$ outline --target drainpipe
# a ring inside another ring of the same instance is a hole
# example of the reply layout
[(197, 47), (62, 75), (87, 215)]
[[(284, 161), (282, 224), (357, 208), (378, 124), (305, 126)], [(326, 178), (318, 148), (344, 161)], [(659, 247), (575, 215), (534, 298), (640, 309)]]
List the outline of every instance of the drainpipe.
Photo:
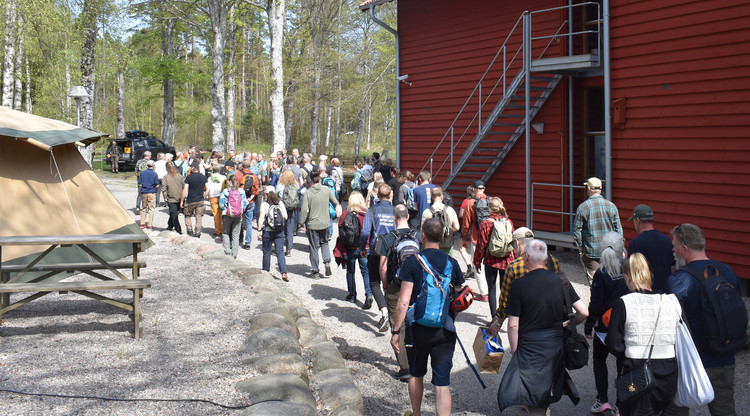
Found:
[(523, 66), (525, 73), (525, 144), (526, 198), (526, 223), (527, 227), (533, 229), (533, 224), (531, 174), (531, 163), (530, 165), (531, 153), (530, 120), (529, 116), (530, 112), (530, 92), (531, 54), (531, 15), (525, 10), (523, 20)]
[[(574, 182), (574, 159), (573, 154), (574, 150), (573, 109), (573, 76), (568, 76), (568, 163), (568, 184), (572, 186)], [(573, 4), (572, 0), (568, 0), (568, 24), (569, 28), (568, 45), (568, 55), (573, 56), (573, 27), (572, 23), (573, 17), (573, 12), (572, 8)], [(573, 212), (574, 190), (575, 188), (570, 187), (568, 190), (568, 209)], [(573, 231), (574, 223), (574, 217), (568, 215), (569, 227), (569, 231)]]
[(605, 132), (605, 159), (606, 163), (605, 170), (605, 183), (606, 197), (611, 201), (613, 200), (612, 185), (612, 132), (611, 125), (612, 121), (611, 116), (611, 87), (610, 64), (610, 21), (609, 0), (603, 0), (603, 43), (602, 50), (604, 62), (604, 88)]
[(400, 169), (400, 91), (400, 68), (399, 37), (398, 32), (376, 17), (374, 13), (374, 4), (369, 4), (369, 13), (370, 17), (374, 22), (394, 35), (395, 39), (395, 64), (396, 110), (396, 167)]

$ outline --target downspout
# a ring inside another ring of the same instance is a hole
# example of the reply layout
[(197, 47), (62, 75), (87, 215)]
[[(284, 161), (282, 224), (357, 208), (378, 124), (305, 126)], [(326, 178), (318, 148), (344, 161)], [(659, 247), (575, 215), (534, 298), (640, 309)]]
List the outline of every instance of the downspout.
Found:
[(526, 202), (526, 221), (527, 227), (533, 229), (532, 195), (531, 176), (531, 152), (530, 121), (529, 115), (530, 113), (530, 88), (531, 58), (531, 15), (525, 10), (523, 17), (523, 66), (525, 73), (525, 146), (525, 160)]
[(374, 13), (374, 4), (369, 4), (369, 13), (370, 17), (374, 22), (394, 35), (395, 39), (395, 70), (396, 104), (396, 162), (396, 167), (400, 169), (400, 80), (399, 82), (400, 74), (399, 37), (398, 32), (376, 17)]
[(603, 45), (602, 50), (604, 58), (604, 93), (605, 139), (605, 181), (606, 198), (611, 201), (613, 200), (612, 185), (612, 150), (611, 107), (611, 86), (610, 63), (610, 37), (609, 0), (603, 0)]
[[(574, 120), (573, 109), (573, 76), (568, 76), (568, 184), (572, 186), (574, 182), (574, 159), (573, 155), (574, 149), (574, 133), (573, 124)], [(568, 24), (569, 28), (568, 45), (568, 55), (573, 56), (573, 36), (572, 38), (573, 28), (572, 21), (573, 19), (572, 0), (568, 0)], [(568, 209), (573, 212), (574, 190), (575, 188), (570, 187), (568, 190)], [(569, 215), (569, 230), (573, 232), (574, 221), (574, 217)]]

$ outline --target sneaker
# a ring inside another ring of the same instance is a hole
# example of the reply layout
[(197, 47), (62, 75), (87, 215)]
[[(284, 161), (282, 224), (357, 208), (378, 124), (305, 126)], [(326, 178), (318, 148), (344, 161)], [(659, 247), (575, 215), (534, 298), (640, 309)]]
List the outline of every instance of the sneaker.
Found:
[(285, 254), (286, 257), (291, 257), (292, 253), (291, 254), (291, 250), (287, 250)]
[(408, 382), (410, 377), (409, 371), (407, 370), (399, 370), (398, 372), (394, 373), (393, 377), (398, 380), (402, 382)]
[(591, 413), (598, 414), (600, 413), (605, 414), (610, 413), (608, 414), (613, 414), (612, 411), (613, 410), (611, 405), (607, 402), (603, 403), (599, 400), (597, 399), (595, 403), (591, 408)]
[(287, 273), (282, 273), (281, 276), (282, 280), (286, 282), (289, 282), (289, 277), (288, 279)]
[(356, 297), (352, 294), (350, 293), (346, 295), (345, 301), (354, 302), (352, 303), (356, 302)]
[(488, 295), (477, 295), (473, 298), (477, 301), (482, 302), (488, 302), (489, 298), (488, 299)]
[(378, 323), (378, 327), (379, 327), (378, 331), (381, 332), (385, 332), (388, 330), (389, 326), (388, 314), (384, 315), (382, 315)]
[(362, 308), (363, 309), (367, 310), (371, 308), (373, 301), (374, 300), (372, 296), (367, 296), (363, 305)]
[(326, 277), (330, 277), (332, 274), (332, 272), (330, 264), (326, 264), (325, 267), (325, 275)]
[(320, 273), (316, 271), (317, 272), (312, 272), (310, 276), (311, 279), (319, 279), (323, 277)]
[(245, 250), (250, 250), (251, 247), (250, 244), (242, 244), (241, 247)]
[(141, 228), (139, 229), (144, 229), (147, 227), (143, 224), (142, 223), (139, 227)]

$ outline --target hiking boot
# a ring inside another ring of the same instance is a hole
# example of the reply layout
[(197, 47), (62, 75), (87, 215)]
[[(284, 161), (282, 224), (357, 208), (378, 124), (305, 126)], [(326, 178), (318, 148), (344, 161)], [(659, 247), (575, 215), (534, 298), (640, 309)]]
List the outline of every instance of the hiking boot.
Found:
[(379, 327), (378, 331), (381, 332), (385, 332), (388, 330), (389, 326), (388, 314), (384, 315), (382, 315), (378, 323), (378, 327)]
[(370, 295), (371, 296), (367, 296), (363, 305), (362, 308), (363, 309), (367, 310), (371, 308), (374, 298)]
[(332, 274), (332, 272), (330, 264), (325, 264), (325, 275), (326, 277), (330, 277)]

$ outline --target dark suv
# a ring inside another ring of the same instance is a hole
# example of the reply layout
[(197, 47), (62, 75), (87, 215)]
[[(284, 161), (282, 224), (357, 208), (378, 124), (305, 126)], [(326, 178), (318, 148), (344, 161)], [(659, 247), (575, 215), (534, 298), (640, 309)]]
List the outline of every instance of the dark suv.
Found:
[[(151, 152), (153, 160), (156, 160), (157, 153), (170, 153), (174, 156), (176, 156), (174, 147), (168, 146), (156, 137), (150, 136), (148, 132), (137, 130), (126, 131), (126, 138), (121, 138), (110, 140), (117, 143), (121, 150), (119, 158), (119, 166), (134, 168), (137, 161), (143, 158), (143, 153), (147, 150)], [(105, 153), (110, 155), (110, 149), (113, 143), (110, 143)], [(107, 157), (107, 164), (111, 165), (111, 159)]]

